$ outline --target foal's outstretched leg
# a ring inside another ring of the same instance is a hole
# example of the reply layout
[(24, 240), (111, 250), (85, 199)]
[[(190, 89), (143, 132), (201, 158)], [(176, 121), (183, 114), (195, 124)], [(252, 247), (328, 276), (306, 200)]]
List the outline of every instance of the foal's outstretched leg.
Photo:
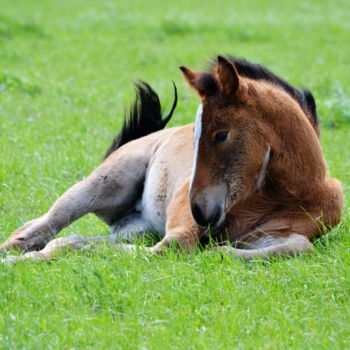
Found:
[(0, 247), (1, 250), (13, 247), (17, 247), (27, 251), (35, 250), (43, 248), (58, 232), (83, 215), (93, 209), (93, 200), (94, 196), (93, 185), (95, 181), (90, 178), (76, 184), (60, 197), (48, 212), (42, 216), (26, 223), (12, 234)]
[(136, 140), (127, 144), (109, 157), (86, 179), (76, 184), (60, 197), (48, 212), (43, 216), (29, 222), (24, 225), (16, 231), (0, 246), (0, 250), (4, 250), (12, 247), (17, 247), (26, 251), (38, 250), (41, 249), (65, 227), (82, 216), (88, 213), (95, 213), (104, 219), (109, 224), (119, 216), (120, 217), (128, 213), (134, 204), (139, 194), (139, 189), (143, 182), (146, 168), (153, 151), (152, 142), (149, 142), (146, 148), (142, 143), (143, 141)]

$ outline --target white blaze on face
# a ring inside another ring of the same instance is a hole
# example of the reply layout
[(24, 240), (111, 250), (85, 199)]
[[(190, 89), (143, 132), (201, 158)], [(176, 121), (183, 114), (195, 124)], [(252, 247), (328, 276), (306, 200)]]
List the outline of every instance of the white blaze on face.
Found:
[(196, 115), (194, 130), (194, 156), (192, 172), (190, 184), (190, 188), (192, 187), (192, 183), (195, 175), (197, 162), (198, 154), (199, 141), (201, 136), (202, 130), (202, 114), (203, 108), (201, 103), (198, 107)]

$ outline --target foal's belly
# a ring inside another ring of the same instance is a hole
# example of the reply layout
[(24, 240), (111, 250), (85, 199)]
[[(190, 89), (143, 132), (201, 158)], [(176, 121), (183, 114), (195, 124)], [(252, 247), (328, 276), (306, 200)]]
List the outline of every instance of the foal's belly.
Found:
[(184, 181), (191, 175), (193, 160), (193, 125), (187, 125), (177, 130), (162, 143), (155, 153), (149, 164), (146, 174), (144, 189), (141, 202), (141, 210), (143, 219), (147, 221), (155, 230), (161, 234), (165, 234), (165, 229), (167, 217), (167, 208), (171, 200)]

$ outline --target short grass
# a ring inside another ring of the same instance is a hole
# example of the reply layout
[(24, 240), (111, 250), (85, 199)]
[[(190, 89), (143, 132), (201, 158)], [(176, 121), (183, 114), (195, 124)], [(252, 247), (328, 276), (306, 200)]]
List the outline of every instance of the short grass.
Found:
[[(0, 179), (0, 239), (4, 239), (22, 223), (45, 212), (57, 196), (96, 167), (121, 123), (123, 110), (133, 98), (132, 80), (140, 78), (150, 82), (159, 93), (166, 108), (170, 108), (172, 96), (171, 79), (179, 86), (180, 101), (171, 126), (192, 122), (198, 100), (183, 82), (177, 67), (184, 64), (199, 70), (212, 55), (230, 53), (260, 62), (297, 86), (306, 86), (314, 92), (322, 122), (322, 143), (331, 174), (342, 181), (346, 195), (350, 195), (350, 77), (349, 68), (350, 4), (348, 0), (278, 1), (266, 0), (214, 1), (192, 0), (164, 1), (2, 0), (0, 8), (0, 146), (1, 156)], [(148, 257), (140, 253), (134, 256), (105, 247), (90, 253), (71, 253), (50, 263), (30, 263), (0, 267), (0, 348), (5, 349), (241, 349), (344, 349), (350, 347), (350, 230), (349, 207), (347, 203), (342, 223), (327, 236), (316, 242), (316, 254), (291, 259), (249, 263), (206, 251), (188, 255), (169, 250), (165, 256)], [(63, 234), (94, 235), (107, 232), (107, 227), (91, 215), (72, 225)]]

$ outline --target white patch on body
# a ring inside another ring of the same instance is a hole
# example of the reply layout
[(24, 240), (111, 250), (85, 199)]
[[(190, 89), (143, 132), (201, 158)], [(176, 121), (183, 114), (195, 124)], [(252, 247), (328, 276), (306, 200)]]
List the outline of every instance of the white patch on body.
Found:
[[(141, 200), (141, 204), (138, 208), (144, 221), (149, 224), (149, 229), (157, 231), (161, 235), (165, 234), (167, 215), (167, 208), (174, 195), (186, 179), (190, 176), (191, 172), (193, 155), (192, 152), (192, 145), (188, 145), (192, 138), (192, 135), (188, 133), (184, 134), (181, 129), (174, 129), (172, 137), (159, 147), (150, 161), (145, 174), (145, 178), (144, 187)], [(191, 150), (191, 153), (186, 153)]]
[[(120, 220), (114, 223), (110, 226), (110, 230), (115, 240), (116, 241), (120, 239), (125, 239), (131, 241), (144, 236), (147, 232), (151, 230), (152, 228), (149, 223), (143, 219), (140, 212), (135, 212), (137, 213), (132, 213), (124, 217)], [(136, 210), (142, 209), (140, 203), (139, 202), (135, 205)]]
[(162, 183), (164, 180), (161, 175), (162, 173), (161, 169), (155, 169), (154, 162), (147, 170), (143, 193), (142, 195), (141, 204), (139, 207), (142, 215), (142, 219), (149, 224), (149, 228), (153, 229), (163, 236), (165, 234), (166, 216), (166, 210), (165, 201), (159, 199), (159, 195), (162, 191), (161, 187), (167, 184)]

